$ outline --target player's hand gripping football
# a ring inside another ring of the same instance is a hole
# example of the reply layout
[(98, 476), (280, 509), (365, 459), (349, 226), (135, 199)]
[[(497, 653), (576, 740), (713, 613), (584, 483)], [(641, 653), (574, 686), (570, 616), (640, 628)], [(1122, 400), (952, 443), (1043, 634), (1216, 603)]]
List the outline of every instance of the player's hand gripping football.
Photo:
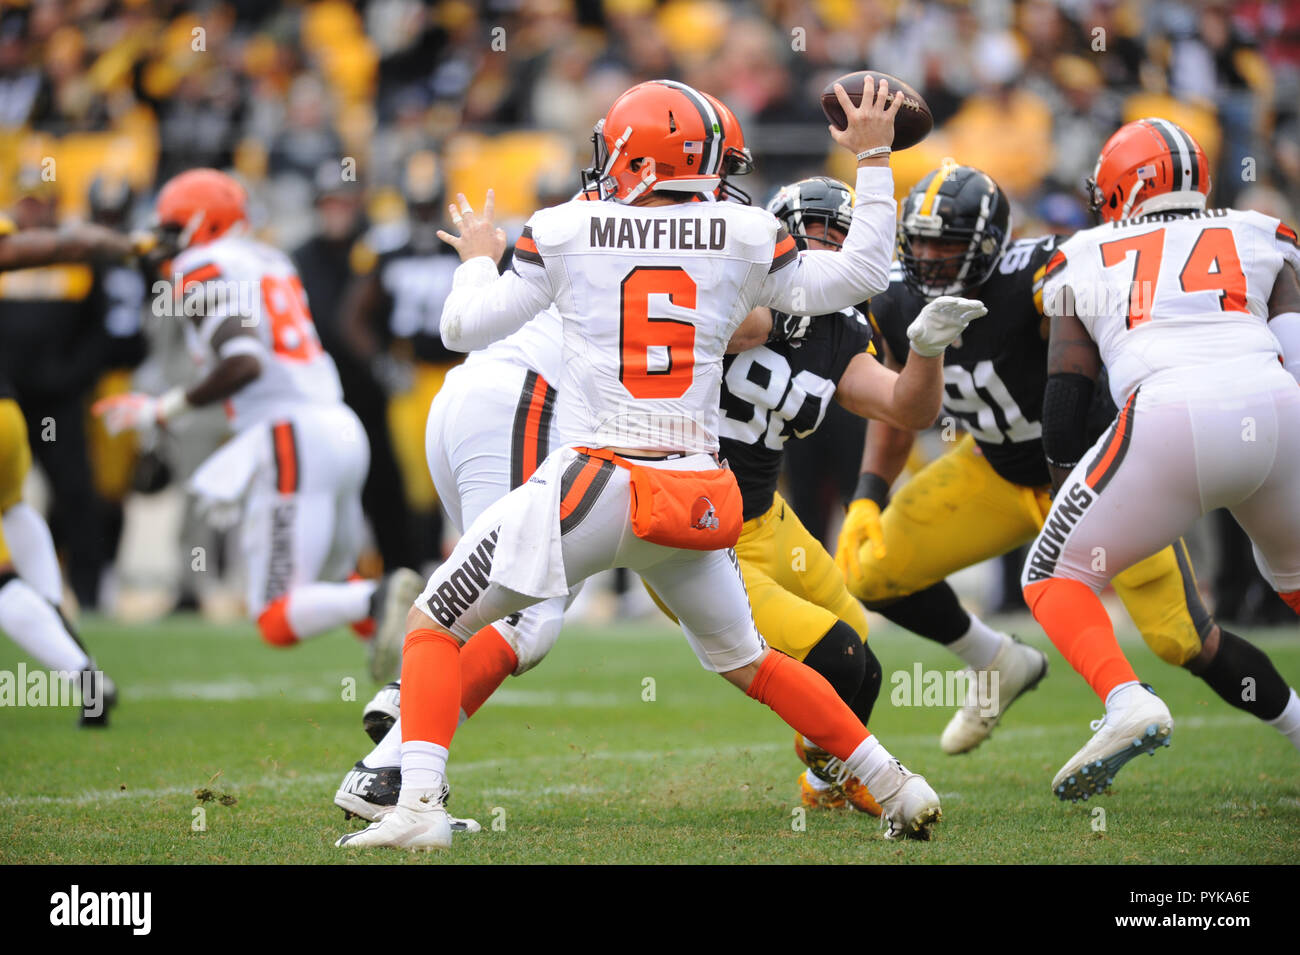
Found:
[(438, 237), (455, 248), (463, 262), (479, 256), (489, 256), (494, 263), (499, 261), (505, 250), (507, 242), (505, 232), (494, 224), (493, 220), (495, 199), (493, 190), (488, 189), (482, 213), (475, 213), (464, 194), (457, 194), (456, 202), (449, 205), (449, 214), (454, 227), (459, 230), (460, 235), (454, 235), (438, 229)]
[(827, 125), (831, 136), (837, 143), (855, 155), (863, 151), (881, 146), (891, 146), (894, 140), (894, 120), (904, 100), (904, 95), (900, 90), (891, 96), (888, 82), (882, 79), (870, 100), (864, 88), (861, 106), (854, 106), (847, 92), (841, 84), (835, 84), (834, 91), (845, 113), (848, 127), (841, 130), (832, 125)]
[(873, 559), (880, 560), (886, 556), (886, 549), (881, 521), (881, 508), (877, 502), (869, 498), (859, 498), (850, 503), (838, 540), (835, 561), (845, 580), (851, 584), (862, 576), (859, 554), (864, 545), (871, 544)]
[(923, 357), (936, 357), (965, 330), (969, 323), (987, 313), (987, 307), (980, 301), (952, 296), (941, 296), (925, 306), (906, 330), (912, 349)]

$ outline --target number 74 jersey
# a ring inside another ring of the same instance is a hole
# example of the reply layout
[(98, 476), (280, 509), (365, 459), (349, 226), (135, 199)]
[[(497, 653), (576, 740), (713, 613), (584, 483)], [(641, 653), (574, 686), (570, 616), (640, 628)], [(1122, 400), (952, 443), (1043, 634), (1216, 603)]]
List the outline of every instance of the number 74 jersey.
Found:
[(342, 397), (338, 374), (332, 358), (323, 350), (310, 314), (301, 280), (290, 259), (276, 248), (243, 236), (230, 236), (184, 251), (174, 259), (168, 280), (171, 314), (185, 323), (187, 344), (196, 363), (203, 364), (238, 353), (254, 354), (261, 364), (261, 375), (230, 398), (226, 410), (235, 431), (283, 415), (305, 404), (338, 404)]
[(1268, 301), (1278, 274), (1286, 262), (1300, 269), (1296, 233), (1286, 224), (1257, 212), (1211, 208), (1203, 211), (1157, 213), (1093, 227), (1070, 238), (1053, 254), (1045, 270), (1043, 293), (1049, 312), (1075, 313), (1093, 339), (1108, 370), (1113, 397), (1119, 405), (1140, 385), (1166, 371), (1221, 363), (1254, 355), (1279, 356), (1281, 347), (1268, 328)]

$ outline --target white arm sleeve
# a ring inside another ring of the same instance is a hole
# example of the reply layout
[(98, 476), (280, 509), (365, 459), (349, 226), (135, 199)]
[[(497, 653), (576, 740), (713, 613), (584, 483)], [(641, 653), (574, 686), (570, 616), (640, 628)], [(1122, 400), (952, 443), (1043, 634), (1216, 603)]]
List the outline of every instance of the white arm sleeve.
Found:
[(840, 251), (810, 250), (801, 252), (794, 261), (769, 273), (756, 304), (770, 306), (786, 313), (801, 315), (821, 315), (857, 305), (887, 288), (896, 235), (896, 203), (894, 199), (892, 171), (886, 167), (862, 167), (857, 170), (855, 203), (849, 232)]
[(1300, 383), (1300, 313), (1289, 312), (1274, 316), (1268, 323), (1268, 327), (1282, 346), (1283, 367)]
[(462, 263), (454, 273), (452, 290), (444, 304), (440, 324), (442, 341), (450, 350), (467, 352), (482, 348), (516, 331), (535, 315), (551, 304), (551, 294), (546, 269), (528, 265), (521, 271), (511, 270), (499, 276), (495, 265), (488, 256), (479, 256)]

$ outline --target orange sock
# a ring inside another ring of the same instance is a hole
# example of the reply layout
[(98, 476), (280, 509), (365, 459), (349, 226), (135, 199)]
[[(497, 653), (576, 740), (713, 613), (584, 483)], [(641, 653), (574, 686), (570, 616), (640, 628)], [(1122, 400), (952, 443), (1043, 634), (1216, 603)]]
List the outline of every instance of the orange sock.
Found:
[(1022, 592), (1032, 613), (1056, 647), (1076, 671), (1082, 675), (1104, 703), (1111, 690), (1122, 683), (1136, 681), (1138, 677), (1120, 648), (1111, 622), (1099, 598), (1088, 586), (1079, 581), (1062, 578), (1052, 578), (1029, 583)]
[(487, 626), (480, 630), (460, 649), (461, 687), (461, 706), (467, 717), (472, 716), (519, 664), (516, 653), (493, 626)]
[(1300, 615), (1300, 590), (1280, 593), (1281, 598), (1290, 606), (1293, 611)]
[(461, 680), (458, 642), (450, 633), (428, 629), (419, 629), (408, 633), (404, 645), (402, 671), (401, 716), (403, 741), (426, 741), (448, 748), (458, 722), (461, 693)]
[(745, 693), (768, 706), (792, 727), (823, 749), (846, 761), (870, 734), (823, 676), (800, 662), (778, 651), (770, 650)]
[(284, 648), (298, 643), (299, 639), (290, 626), (287, 615), (288, 595), (282, 595), (269, 603), (259, 616), (257, 622), (265, 642), (273, 646)]

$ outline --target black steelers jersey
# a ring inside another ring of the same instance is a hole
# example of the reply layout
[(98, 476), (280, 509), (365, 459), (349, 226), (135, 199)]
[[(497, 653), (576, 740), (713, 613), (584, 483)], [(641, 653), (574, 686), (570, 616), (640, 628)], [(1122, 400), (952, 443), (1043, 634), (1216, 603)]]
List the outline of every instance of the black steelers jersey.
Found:
[[(1046, 383), (1047, 343), (1044, 339), (1041, 294), (1043, 268), (1057, 242), (1056, 236), (1015, 240), (1008, 245), (992, 275), (973, 295), (988, 307), (988, 314), (974, 321), (944, 353), (944, 414), (957, 418), (973, 437), (994, 470), (1007, 481), (1024, 486), (1040, 486), (1050, 482), (1041, 442), (1041, 408)], [(903, 283), (901, 270), (897, 264), (888, 289), (868, 302), (869, 314), (897, 361), (905, 362), (910, 351), (906, 330), (927, 302)]]
[(813, 320), (804, 338), (796, 343), (769, 343), (725, 358), (721, 394), (720, 453), (735, 473), (742, 495), (745, 521), (760, 516), (771, 507), (778, 481), (784, 445), (788, 439), (808, 436), (821, 424), (843, 374), (854, 357), (871, 349), (872, 329), (864, 316), (854, 308)]
[(372, 259), (364, 264), (365, 271), (374, 270), (379, 283), (386, 326), (381, 332), (386, 341), (409, 341), (414, 358), (427, 362), (440, 363), (460, 359), (462, 355), (446, 348), (441, 340), (440, 325), (442, 307), (451, 290), (453, 274), (461, 261), (452, 246), (439, 242), (436, 248), (426, 251), (416, 248), (405, 228), (384, 227), (374, 230), (364, 243), (371, 248), (363, 257)]

